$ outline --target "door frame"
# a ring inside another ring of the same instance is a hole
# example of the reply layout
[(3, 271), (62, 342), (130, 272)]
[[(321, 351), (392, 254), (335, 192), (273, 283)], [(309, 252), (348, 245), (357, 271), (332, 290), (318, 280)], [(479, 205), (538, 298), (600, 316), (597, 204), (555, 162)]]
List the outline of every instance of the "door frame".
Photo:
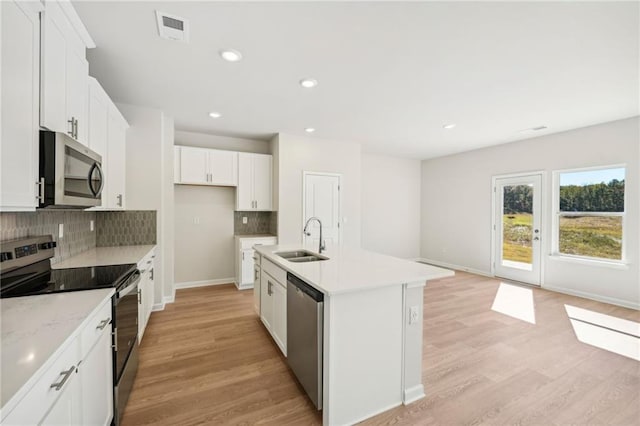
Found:
[[(305, 224), (306, 212), (306, 184), (308, 176), (322, 176), (337, 177), (339, 186), (338, 197), (338, 215), (339, 219), (338, 244), (342, 246), (343, 240), (342, 211), (342, 195), (343, 183), (342, 174), (336, 173), (324, 172), (304, 171), (303, 169), (302, 192), (302, 214), (301, 223), (303, 228)], [(306, 244), (306, 236), (303, 232), (302, 243)]]
[[(541, 240), (540, 245), (540, 277), (539, 284), (534, 286), (542, 288), (544, 286), (545, 268), (545, 260), (548, 246), (547, 241), (550, 235), (547, 229), (547, 210), (548, 198), (545, 190), (547, 187), (547, 175), (545, 170), (535, 170), (533, 171), (505, 174), (492, 176), (490, 189), (491, 193), (491, 224), (490, 228), (491, 242), (490, 270), (492, 276), (497, 278), (495, 265), (496, 261), (496, 228), (497, 224), (496, 217), (496, 199), (497, 201), (496, 187), (497, 179), (514, 178), (537, 175), (540, 176), (540, 236)], [(534, 284), (523, 283), (530, 285)]]

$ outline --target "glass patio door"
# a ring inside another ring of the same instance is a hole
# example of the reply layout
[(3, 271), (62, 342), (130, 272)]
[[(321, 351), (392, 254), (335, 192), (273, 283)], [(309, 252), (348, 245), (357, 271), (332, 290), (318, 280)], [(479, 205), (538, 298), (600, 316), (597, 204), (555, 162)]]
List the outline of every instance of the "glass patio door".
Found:
[(541, 204), (541, 174), (500, 178), (495, 179), (495, 207), (494, 240), (495, 244), (494, 263), (495, 276), (535, 285), (540, 285), (541, 269), (541, 233), (540, 226)]

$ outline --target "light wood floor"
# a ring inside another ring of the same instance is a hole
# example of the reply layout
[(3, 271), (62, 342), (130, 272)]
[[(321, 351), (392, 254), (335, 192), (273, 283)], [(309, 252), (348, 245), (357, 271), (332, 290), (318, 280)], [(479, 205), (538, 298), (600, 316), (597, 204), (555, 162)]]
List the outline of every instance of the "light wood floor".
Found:
[[(578, 342), (564, 310), (564, 303), (639, 322), (640, 312), (542, 290), (534, 289), (536, 325), (490, 311), (500, 280), (458, 272), (455, 277), (429, 282), (424, 295), (424, 381), (426, 398), (407, 406), (401, 406), (368, 420), (364, 424), (435, 425), (493, 424), (545, 425), (588, 424), (639, 425), (640, 421), (640, 362)], [(251, 291), (238, 292), (232, 284), (177, 291), (175, 303), (152, 315), (141, 346), (139, 371), (122, 425), (259, 424), (292, 425), (321, 424), (321, 419), (286, 366), (286, 362), (253, 311)]]

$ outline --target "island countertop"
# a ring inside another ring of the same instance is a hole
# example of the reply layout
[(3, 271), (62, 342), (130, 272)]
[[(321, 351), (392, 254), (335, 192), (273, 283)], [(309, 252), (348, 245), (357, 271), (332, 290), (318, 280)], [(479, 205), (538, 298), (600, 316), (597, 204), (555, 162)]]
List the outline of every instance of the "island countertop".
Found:
[(0, 299), (1, 334), (0, 339), (1, 358), (0, 371), (2, 379), (0, 397), (0, 404), (3, 414), (10, 412), (32, 385), (32, 381), (36, 379), (40, 371), (44, 371), (52, 361), (76, 336), (89, 319), (114, 293), (114, 289), (110, 288), (19, 297)]
[(327, 295), (359, 291), (388, 286), (420, 282), (447, 277), (455, 275), (453, 271), (442, 268), (359, 249), (342, 246), (329, 246), (322, 254), (330, 259), (315, 262), (295, 263), (282, 258), (275, 253), (284, 251), (307, 250), (314, 253), (318, 252), (317, 245), (307, 245), (298, 244), (292, 245), (253, 246), (256, 251), (278, 266), (295, 275)]
[(120, 246), (98, 247), (90, 249), (63, 261), (52, 265), (52, 269), (61, 269), (112, 265), (123, 264), (136, 264), (156, 246), (154, 245), (136, 245), (134, 246)]

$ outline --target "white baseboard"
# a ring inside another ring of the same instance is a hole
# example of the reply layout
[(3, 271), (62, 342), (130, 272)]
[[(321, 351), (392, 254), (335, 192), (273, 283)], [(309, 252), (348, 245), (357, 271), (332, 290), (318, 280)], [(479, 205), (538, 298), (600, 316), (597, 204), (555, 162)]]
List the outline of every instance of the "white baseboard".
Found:
[(158, 303), (153, 305), (152, 308), (152, 312), (160, 311), (164, 310), (165, 306), (165, 304), (163, 301), (162, 303)]
[(404, 392), (403, 405), (407, 405), (425, 397), (424, 386), (420, 384), (407, 389), (405, 389)]
[(235, 278), (225, 278), (221, 279), (217, 279), (197, 281), (186, 282), (176, 283), (174, 285), (174, 290), (201, 287), (206, 286), (227, 284), (234, 283)]
[(603, 296), (596, 294), (560, 287), (545, 285), (541, 287), (546, 290), (553, 291), (573, 296), (575, 296), (593, 300), (636, 310), (640, 310), (640, 304), (631, 302), (625, 300)]
[(414, 260), (418, 262), (429, 264), (455, 270), (467, 272), (472, 273), (478, 275), (489, 277), (494, 277), (494, 275), (489, 272), (467, 267), (434, 260), (424, 258), (421, 258)]

